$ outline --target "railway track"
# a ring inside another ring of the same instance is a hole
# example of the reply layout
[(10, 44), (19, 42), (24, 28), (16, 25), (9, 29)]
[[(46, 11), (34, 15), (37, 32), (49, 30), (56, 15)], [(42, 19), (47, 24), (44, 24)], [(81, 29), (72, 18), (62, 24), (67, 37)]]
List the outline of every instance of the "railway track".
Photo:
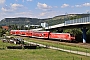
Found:
[(70, 50), (59, 48), (54, 47), (50, 46), (47, 47), (46, 45), (34, 43), (32, 42), (24, 41), (31, 44), (38, 45), (42, 47), (46, 47), (51, 49), (58, 50), (66, 52), (68, 52), (81, 55), (88, 56), (90, 56), (90, 53), (77, 51)]
[[(31, 40), (39, 41), (52, 43), (59, 44), (61, 44), (71, 46), (75, 46), (87, 48), (90, 48), (90, 43), (74, 43), (66, 42), (62, 42), (55, 40), (42, 39), (33, 38), (29, 38)], [(23, 38), (27, 38), (28, 37), (21, 37)]]
[(64, 42), (59, 41), (55, 40), (43, 39), (32, 38), (26, 37), (16, 36), (12, 36), (15, 37), (19, 37), (24, 39), (28, 38), (28, 40), (33, 40), (37, 41), (46, 42), (58, 44), (68, 45), (69, 46), (74, 46), (81, 47), (84, 48), (82, 47), (86, 48), (90, 48), (90, 43), (76, 43)]

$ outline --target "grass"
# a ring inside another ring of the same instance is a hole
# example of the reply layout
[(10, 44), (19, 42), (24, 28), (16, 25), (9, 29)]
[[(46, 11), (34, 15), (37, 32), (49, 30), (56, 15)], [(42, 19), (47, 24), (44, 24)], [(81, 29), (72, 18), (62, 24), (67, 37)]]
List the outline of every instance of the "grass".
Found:
[(76, 60), (80, 60), (81, 59), (86, 60), (90, 60), (90, 57), (83, 56), (71, 54), (72, 53), (68, 53), (60, 51), (59, 51), (48, 49), (43, 49), (29, 50), (24, 50), (20, 49), (22, 50), (1, 50), (0, 53), (0, 60), (74, 60), (72, 59)]
[[(0, 60), (90, 60), (90, 57), (78, 55), (65, 52), (55, 50), (43, 48), (39, 49), (1, 49), (0, 52)], [(15, 45), (13, 44), (7, 43), (3, 43), (0, 39), (0, 48), (4, 47), (2, 46), (7, 47), (5, 46)]]
[(6, 49), (7, 46), (17, 46), (15, 44), (6, 42), (7, 43), (3, 43), (1, 39), (0, 41), (0, 49)]
[(68, 45), (59, 43), (48, 42), (46, 41), (40, 41), (39, 39), (39, 41), (35, 39), (36, 40), (28, 39), (30, 38), (25, 38), (25, 40), (32, 42), (38, 43), (50, 46), (59, 47), (57, 48), (67, 49), (71, 50), (78, 51), (86, 52), (87, 54), (87, 52), (90, 53), (90, 48), (87, 48), (79, 46)]

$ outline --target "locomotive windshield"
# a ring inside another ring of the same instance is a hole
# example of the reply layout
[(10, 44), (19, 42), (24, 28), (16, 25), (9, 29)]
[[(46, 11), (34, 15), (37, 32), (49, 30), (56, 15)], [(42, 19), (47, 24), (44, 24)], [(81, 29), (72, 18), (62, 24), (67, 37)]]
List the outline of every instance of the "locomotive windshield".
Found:
[(72, 36), (70, 37), (75, 37), (74, 34), (69, 34)]

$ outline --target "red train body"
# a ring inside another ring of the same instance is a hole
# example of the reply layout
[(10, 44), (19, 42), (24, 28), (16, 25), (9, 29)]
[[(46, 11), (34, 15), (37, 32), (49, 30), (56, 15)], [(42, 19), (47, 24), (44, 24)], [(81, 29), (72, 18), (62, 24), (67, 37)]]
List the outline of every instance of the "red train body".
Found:
[(10, 33), (12, 35), (16, 34), (15, 33), (15, 30), (11, 30)]
[(26, 36), (26, 34), (27, 30), (20, 30), (20, 35), (22, 36)]
[(11, 29), (10, 34), (15, 35), (21, 35), (20, 32), (20, 30), (12, 30)]
[(21, 34), (20, 30), (17, 30), (15, 35), (21, 35)]
[(54, 39), (65, 40), (70, 41), (75, 40), (75, 38), (72, 34), (68, 33), (50, 33), (49, 35), (49, 39)]
[(27, 30), (25, 34), (26, 34), (27, 37), (32, 37), (32, 35), (33, 31), (29, 30)]
[(32, 37), (41, 38), (49, 38), (49, 31), (33, 31), (32, 36)]
[(73, 41), (75, 40), (75, 36), (73, 34), (67, 33), (53, 33), (49, 31), (38, 31), (24, 30), (12, 30), (11, 29), (10, 34), (14, 35), (18, 35), (25, 36), (38, 38), (51, 39), (56, 39), (60, 40)]

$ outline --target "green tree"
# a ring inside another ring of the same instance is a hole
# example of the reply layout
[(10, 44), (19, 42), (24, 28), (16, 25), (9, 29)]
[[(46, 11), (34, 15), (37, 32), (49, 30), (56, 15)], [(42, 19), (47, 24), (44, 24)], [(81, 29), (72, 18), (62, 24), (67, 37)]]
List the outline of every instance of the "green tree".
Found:
[(76, 39), (76, 41), (82, 42), (82, 33), (81, 29), (75, 29), (77, 28), (73, 29), (68, 29), (64, 30), (65, 33), (69, 33), (74, 34), (74, 35)]
[(87, 34), (87, 42), (89, 42), (90, 44), (90, 30), (88, 30), (86, 34)]
[(6, 32), (6, 30), (3, 30), (1, 27), (0, 30), (0, 37), (2, 37)]

